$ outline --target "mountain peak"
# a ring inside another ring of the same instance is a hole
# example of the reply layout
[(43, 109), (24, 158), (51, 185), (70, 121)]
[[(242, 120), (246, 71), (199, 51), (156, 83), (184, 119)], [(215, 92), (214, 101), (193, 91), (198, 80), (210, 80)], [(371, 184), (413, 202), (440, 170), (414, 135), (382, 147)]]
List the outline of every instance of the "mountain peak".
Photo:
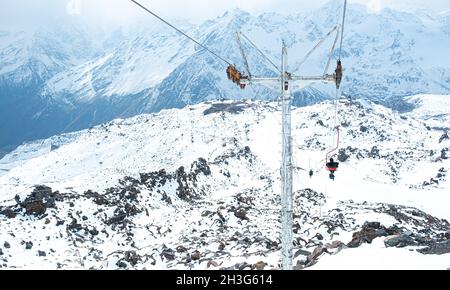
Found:
[(227, 11), (220, 17), (219, 16), (215, 22), (214, 20), (214, 22), (223, 24), (221, 26), (225, 28), (225, 26), (227, 30), (234, 31), (238, 30), (246, 23), (251, 19), (252, 15), (248, 12), (239, 8), (235, 8), (235, 9)]
[(234, 9), (227, 11), (223, 14), (223, 17), (229, 16), (234, 17), (250, 17), (251, 15), (250, 13), (242, 9), (238, 8), (234, 8)]

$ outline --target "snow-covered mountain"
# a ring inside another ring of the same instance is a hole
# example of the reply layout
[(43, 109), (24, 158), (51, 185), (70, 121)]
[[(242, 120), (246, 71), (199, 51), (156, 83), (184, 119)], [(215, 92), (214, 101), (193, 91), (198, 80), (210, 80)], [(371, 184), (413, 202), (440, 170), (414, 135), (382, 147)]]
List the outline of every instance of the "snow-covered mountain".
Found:
[(59, 73), (86, 62), (95, 57), (95, 43), (87, 32), (79, 27), (68, 23), (53, 27), (48, 27), (32, 32), (0, 31), (0, 113), (1, 117), (0, 128), (0, 148), (4, 148), (19, 144), (25, 140), (32, 140), (44, 136), (50, 136), (62, 130), (68, 121), (67, 111), (62, 110), (62, 104), (49, 100), (45, 100), (40, 97), (41, 89), (47, 81)]
[[(277, 269), (280, 256), (280, 179), (279, 168), (281, 152), (280, 112), (277, 103), (257, 101), (211, 101), (180, 109), (164, 110), (158, 113), (117, 120), (87, 130), (55, 137), (20, 147), (0, 161), (4, 172), (0, 179), (0, 242), (0, 266), (8, 268), (93, 269), (127, 268), (146, 269)], [(338, 122), (341, 126), (341, 149), (336, 157), (341, 163), (334, 182), (330, 180), (325, 169), (325, 152), (335, 144), (335, 105), (329, 101), (293, 110), (295, 210), (294, 215), (295, 268), (382, 268), (445, 269), (450, 267), (450, 214), (448, 210), (449, 194), (450, 140), (442, 131), (434, 130), (423, 121), (364, 100), (341, 100), (338, 106)], [(310, 168), (315, 172), (312, 178), (307, 175)]]
[[(167, 108), (179, 108), (211, 99), (274, 99), (278, 94), (260, 86), (251, 86), (243, 92), (225, 78), (225, 64), (149, 16), (139, 27), (123, 28), (110, 35), (87, 37), (81, 32), (72, 33), (72, 28), (61, 27), (57, 38), (47, 37), (43, 44), (44, 49), (23, 49), (25, 41), (8, 32), (0, 33), (0, 53), (3, 64), (0, 68), (1, 114), (5, 120), (0, 125), (1, 146), (14, 145), (26, 140), (49, 136), (62, 131), (72, 131), (85, 128), (120, 117), (126, 117), (145, 112), (155, 112)], [(355, 97), (366, 97), (400, 109), (405, 108), (405, 103), (397, 97), (423, 93), (448, 94), (450, 90), (450, 63), (445, 56), (450, 43), (448, 14), (407, 13), (386, 9), (377, 14), (369, 14), (364, 6), (350, 4), (347, 18), (343, 56), (345, 75), (344, 91)], [(285, 40), (288, 46), (292, 67), (340, 20), (342, 1), (335, 0), (312, 13), (284, 16), (273, 13), (253, 15), (241, 10), (235, 10), (197, 26), (185, 22), (175, 23), (181, 28), (212, 49), (236, 64), (243, 70), (244, 66), (235, 39), (235, 30), (240, 30), (252, 39), (276, 64), (280, 63), (281, 40)], [(295, 105), (311, 104), (328, 98), (334, 94), (332, 86), (317, 85), (296, 93)], [(322, 74), (332, 41), (333, 36), (300, 69), (301, 74)], [(256, 75), (272, 75), (274, 70), (251, 46), (245, 43), (252, 72)], [(100, 39), (103, 45), (90, 45)], [(41, 30), (40, 35), (53, 34)]]
[(414, 109), (410, 111), (407, 115), (415, 118), (424, 120), (427, 124), (433, 128), (448, 131), (450, 130), (450, 114), (449, 110), (450, 106), (450, 95), (417, 95), (406, 98), (407, 103), (411, 104)]

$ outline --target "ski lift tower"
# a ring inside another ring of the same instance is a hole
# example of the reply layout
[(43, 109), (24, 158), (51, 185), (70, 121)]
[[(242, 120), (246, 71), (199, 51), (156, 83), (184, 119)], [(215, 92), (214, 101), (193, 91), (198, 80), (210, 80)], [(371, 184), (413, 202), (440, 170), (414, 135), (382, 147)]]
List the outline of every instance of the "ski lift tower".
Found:
[(282, 211), (281, 209), (282, 231), (282, 270), (293, 270), (293, 234), (292, 230), (293, 224), (293, 183), (292, 140), (291, 129), (292, 125), (291, 116), (291, 107), (292, 103), (291, 90), (293, 89), (297, 90), (306, 87), (311, 84), (319, 82), (326, 83), (335, 83), (335, 75), (325, 74), (321, 76), (296, 76), (288, 72), (288, 49), (283, 41), (282, 50), (282, 58), (281, 75), (275, 78), (251, 77), (241, 80), (244, 85), (255, 84), (260, 84), (273, 89), (281, 86), (282, 120), (282, 152), (281, 175), (281, 184), (282, 190), (281, 197)]
[[(162, 18), (135, 0), (130, 0), (141, 8), (194, 42), (222, 61), (229, 65), (227, 72), (229, 79), (238, 85), (243, 89), (250, 84), (260, 84), (273, 89), (277, 90), (281, 87), (282, 113), (282, 160), (281, 169), (282, 191), (281, 197), (282, 207), (281, 215), (282, 221), (282, 266), (283, 270), (293, 270), (293, 234), (292, 230), (293, 222), (293, 168), (292, 159), (291, 110), (292, 100), (290, 91), (303, 88), (311, 84), (319, 82), (326, 83), (335, 83), (338, 93), (342, 77), (341, 53), (347, 0), (344, 1), (344, 12), (342, 26), (337, 25), (308, 53), (293, 72), (288, 72), (288, 54), (286, 45), (283, 41), (282, 48), (282, 63), (281, 70), (247, 37), (239, 31), (237, 35), (238, 42), (245, 64), (247, 70), (248, 76), (244, 77), (242, 75), (231, 62), (226, 60), (218, 54), (196, 40)], [(319, 76), (295, 76), (294, 74), (304, 62), (334, 31), (336, 35), (323, 75)], [(281, 74), (277, 77), (256, 77), (252, 76), (247, 59), (240, 40), (240, 34), (255, 47), (276, 69)], [(327, 74), (334, 50), (340, 34), (341, 34), (341, 42), (337, 68), (334, 74)]]
[[(291, 90), (297, 90), (318, 82), (336, 84), (336, 96), (338, 95), (342, 78), (342, 69), (341, 60), (343, 36), (346, 14), (347, 4), (347, 0), (345, 0), (343, 14), (342, 25), (337, 25), (321, 40), (306, 55), (293, 71), (288, 72), (288, 54), (287, 47), (284, 40), (282, 46), (282, 59), (281, 70), (247, 37), (241, 32), (238, 33), (238, 43), (247, 69), (248, 77), (243, 78), (239, 81), (244, 87), (250, 84), (260, 84), (273, 89), (277, 89), (281, 86), (282, 116), (282, 151), (281, 174), (281, 201), (282, 207), (281, 211), (282, 229), (282, 270), (293, 270), (293, 233), (292, 229), (293, 225), (293, 168), (292, 155), (293, 153), (291, 127), (292, 129), (291, 111), (292, 99), (291, 94)], [(325, 69), (322, 75), (318, 76), (297, 76), (293, 74), (298, 71), (300, 67), (319, 46), (334, 32), (337, 34), (333, 43)], [(253, 77), (249, 68), (247, 59), (242, 47), (239, 37), (241, 35), (261, 53), (281, 74), (279, 77), (271, 78), (263, 78)], [(341, 35), (338, 60), (336, 69), (334, 74), (327, 74), (339, 37)]]

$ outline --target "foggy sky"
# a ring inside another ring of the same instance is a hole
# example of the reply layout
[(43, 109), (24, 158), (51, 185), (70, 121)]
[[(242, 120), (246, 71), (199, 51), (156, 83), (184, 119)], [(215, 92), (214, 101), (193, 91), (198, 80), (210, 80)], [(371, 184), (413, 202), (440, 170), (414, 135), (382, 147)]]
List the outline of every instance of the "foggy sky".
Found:
[[(60, 19), (78, 18), (84, 21), (89, 21), (92, 25), (114, 23), (124, 24), (143, 17), (148, 17), (129, 0), (16, 0), (12, 1), (0, 0), (0, 29), (34, 27)], [(238, 8), (254, 13), (271, 12), (288, 13), (305, 11), (317, 8), (329, 1), (327, 0), (200, 0), (140, 0), (142, 4), (168, 18), (184, 18), (196, 22), (204, 21), (222, 15), (225, 11)], [(385, 7), (407, 11), (414, 11), (418, 9), (426, 9), (438, 12), (450, 9), (450, 0), (349, 0), (350, 3), (358, 3), (365, 4), (370, 12), (375, 13)]]

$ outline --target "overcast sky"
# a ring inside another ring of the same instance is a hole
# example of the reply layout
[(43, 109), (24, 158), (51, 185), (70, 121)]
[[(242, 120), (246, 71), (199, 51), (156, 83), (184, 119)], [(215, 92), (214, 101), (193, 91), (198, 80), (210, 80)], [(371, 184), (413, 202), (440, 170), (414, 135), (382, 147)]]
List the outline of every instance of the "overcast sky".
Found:
[[(10, 1), (2, 0), (0, 6), (0, 30), (3, 28), (28, 26), (34, 27), (39, 24), (64, 16), (68, 17), (89, 19), (95, 23), (105, 23), (112, 21), (119, 23), (127, 22), (145, 15), (129, 0), (16, 0)], [(254, 13), (273, 11), (282, 13), (297, 12), (314, 9), (324, 4), (329, 0), (204, 0), (139, 0), (146, 6), (166, 17), (185, 18), (197, 22), (216, 17), (231, 9), (238, 8)], [(450, 0), (349, 0), (350, 3), (360, 3), (366, 5), (368, 10), (375, 13), (385, 7), (401, 10), (412, 11), (419, 9), (427, 9), (439, 12), (450, 9)]]

